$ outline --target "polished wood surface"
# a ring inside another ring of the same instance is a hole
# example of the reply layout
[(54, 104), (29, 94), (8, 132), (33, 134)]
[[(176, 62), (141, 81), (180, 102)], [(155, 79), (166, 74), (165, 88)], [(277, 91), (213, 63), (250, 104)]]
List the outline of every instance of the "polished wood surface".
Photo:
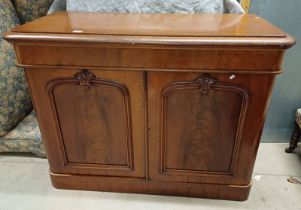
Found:
[(194, 45), (235, 46), (266, 46), (286, 48), (294, 44), (294, 39), (280, 29), (261, 18), (252, 14), (143, 14), (111, 13), (92, 13), (70, 12), (58, 12), (48, 16), (40, 18), (30, 23), (24, 25), (18, 26), (9, 33), (5, 34), (5, 38), (12, 41), (14, 40), (60, 42), (95, 43), (126, 43), (131, 45), (142, 44), (158, 44), (165, 45), (169, 44)]
[(150, 14), (106, 13), (62, 12), (58, 12), (49, 16), (41, 18), (28, 24), (19, 26), (12, 30), (14, 32), (29, 33), (51, 33), (74, 34), (89, 34), (114, 35), (170, 36), (178, 36), (182, 37), (189, 36), (196, 36), (223, 37), (227, 36), (234, 37), (285, 37), (286, 33), (256, 15), (232, 14)]
[(222, 199), (242, 201), (246, 200), (250, 192), (251, 184), (245, 186), (241, 185), (237, 185), (213, 184), (176, 182), (168, 182), (146, 181), (142, 179), (127, 179), (125, 178), (121, 179), (117, 177), (108, 177), (86, 176), (80, 176), (69, 174), (58, 174), (50, 173), (51, 179), (53, 186), (59, 189), (93, 190), (96, 190), (112, 192), (122, 192), (143, 193), (152, 194), (182, 196), (207, 198)]
[[(156, 180), (189, 182), (196, 183), (210, 183), (246, 185), (250, 183), (254, 161), (261, 134), (269, 97), (273, 86), (275, 75), (258, 75), (252, 74), (248, 75), (234, 74), (236, 78), (230, 79), (230, 74), (208, 74), (218, 82), (212, 84), (212, 88), (207, 95), (203, 95), (199, 86), (195, 81), (203, 74), (195, 73), (173, 73), (161, 72), (161, 73), (148, 73), (148, 89), (149, 125), (150, 177)], [(184, 94), (185, 98), (181, 98), (175, 102), (170, 102), (167, 112), (171, 112), (169, 116), (164, 111), (166, 100), (162, 91), (169, 87), (176, 85), (176, 89), (173, 93), (173, 97)], [(166, 133), (168, 126), (171, 132)], [(178, 113), (172, 113), (179, 109)]]
[(96, 79), (96, 75), (85, 70), (74, 75), (75, 79), (58, 79), (49, 83), (47, 86), (49, 93), (51, 94), (52, 104), (60, 124), (61, 131), (67, 157), (69, 163), (87, 163), (98, 164), (117, 165), (132, 168), (132, 152), (130, 120), (130, 103), (128, 89), (123, 85), (113, 81), (102, 79)]
[(51, 165), (51, 171), (57, 173), (101, 175), (133, 177), (145, 177), (145, 163), (146, 159), (145, 154), (145, 104), (144, 100), (145, 96), (144, 89), (144, 76), (142, 72), (129, 72), (93, 70), (87, 71), (96, 77), (89, 82), (91, 88), (78, 80), (78, 74), (81, 75), (83, 71), (79, 69), (54, 69), (42, 68), (40, 69), (26, 69), (26, 73), (33, 100), (38, 102), (34, 104), (36, 110), (41, 132), (44, 140), (48, 139), (51, 141), (44, 141), (46, 146), (49, 161)]
[(264, 46), (267, 49), (286, 49), (295, 44), (295, 40), (291, 36), (287, 35), (286, 37), (177, 37), (155, 36), (132, 36), (94, 35), (92, 34), (88, 36), (77, 34), (54, 34), (32, 33), (8, 32), (4, 34), (5, 39), (12, 42), (17, 41), (22, 41), (27, 44), (31, 42), (32, 45), (36, 45), (40, 42), (45, 41), (52, 46), (59, 43), (65, 45), (75, 44), (79, 45), (83, 44), (88, 45), (100, 45), (104, 46), (107, 44), (113, 47), (114, 46), (124, 47), (125, 46), (151, 48), (155, 45), (161, 48), (173, 48), (177, 47), (188, 48), (199, 48), (201, 47), (214, 48), (218, 47), (223, 48), (231, 47), (236, 49), (241, 48), (257, 47), (259, 48)]
[[(226, 72), (255, 73), (277, 73), (281, 72), (281, 63), (284, 51), (272, 49), (264, 51), (250, 48), (237, 50), (229, 50), (213, 48), (209, 49), (195, 49), (179, 47), (175, 47), (167, 49), (160, 46), (137, 48), (130, 46), (123, 47), (111, 46), (97, 46), (93, 45), (88, 47), (85, 44), (85, 54), (81, 53), (84, 46), (72, 45), (64, 46), (64, 44), (51, 46), (43, 46), (47, 44), (43, 42), (42, 46), (34, 44), (35, 45), (18, 44), (16, 49), (19, 62), (21, 66), (29, 67), (42, 66), (62, 67), (101, 68), (105, 67), (111, 70), (122, 69), (133, 71), (139, 71), (143, 70), (150, 71), (175, 71), (188, 72), (193, 71), (198, 72), (203, 71)], [(38, 57), (32, 56), (38, 54)]]
[(60, 12), (21, 26), (5, 34), (5, 38), (14, 44), (19, 66), (24, 66), (43, 139), (47, 152), (52, 183), (56, 188), (188, 196), (238, 200), (246, 200), (252, 183), (251, 178), (266, 113), (276, 75), (282, 72), (281, 66), (285, 49), (292, 46), (295, 42), (293, 38), (255, 15), (187, 15), (165, 14), (108, 14), (68, 13)]
[[(223, 174), (232, 174), (233, 168), (231, 164), (235, 147), (235, 143), (240, 141), (243, 125), (248, 103), (248, 93), (246, 89), (230, 84), (224, 84), (220, 83), (214, 78), (206, 74), (199, 76), (197, 74), (195, 79), (190, 81), (180, 81), (180, 77), (184, 77), (187, 75), (178, 75), (178, 81), (169, 81), (169, 77), (177, 77), (177, 74), (167, 74), (159, 75), (157, 74), (153, 77), (162, 76), (165, 84), (155, 89), (164, 91), (160, 97), (161, 103), (161, 118), (160, 123), (154, 123), (161, 125), (161, 167), (162, 173), (170, 171), (171, 172), (196, 173), (201, 172)], [(149, 89), (152, 90), (153, 86), (151, 81), (155, 79), (149, 74)]]

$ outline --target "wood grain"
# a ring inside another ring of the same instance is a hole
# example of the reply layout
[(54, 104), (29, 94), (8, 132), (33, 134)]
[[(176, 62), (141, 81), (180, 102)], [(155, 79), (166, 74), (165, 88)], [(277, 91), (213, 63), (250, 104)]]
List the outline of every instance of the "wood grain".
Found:
[[(191, 98), (180, 98), (176, 102), (170, 103), (167, 111), (171, 113), (164, 116), (164, 112), (162, 112), (162, 91), (171, 84), (184, 82), (189, 84), (193, 84), (192, 89), (198, 87), (195, 83), (194, 80), (202, 75), (198, 73), (150, 72), (148, 76), (148, 111), (149, 115), (148, 119), (149, 135), (149, 172), (151, 180), (162, 181), (173, 181), (197, 183), (210, 183), (246, 185), (250, 183), (255, 158), (260, 139), (263, 124), (275, 76), (271, 75), (233, 74), (236, 78), (230, 79), (230, 74), (208, 74), (221, 83), (229, 84), (225, 87), (238, 87), (246, 99), (247, 105), (244, 122), (238, 123), (237, 116), (243, 113), (239, 107), (242, 102), (242, 97), (230, 93), (232, 92), (215, 91), (215, 95), (201, 96), (188, 91), (180, 94)], [(193, 144), (194, 139), (201, 147), (196, 158), (192, 158), (195, 162), (190, 163), (190, 168), (199, 169), (187, 171), (187, 166), (181, 166), (185, 156), (184, 155)], [(166, 126), (170, 129), (169, 136), (165, 137), (167, 140), (165, 148), (166, 154), (162, 153), (162, 138), (164, 138), (162, 124), (166, 120)], [(172, 169), (164, 169), (167, 171), (162, 171), (162, 159), (163, 155), (168, 156), (166, 166), (176, 166), (178, 170)], [(196, 114), (189, 114), (192, 112), (183, 106), (197, 105), (193, 107), (198, 113)], [(201, 126), (195, 126), (203, 121), (207, 126), (204, 131)], [(219, 101), (206, 106), (210, 99)], [(231, 162), (232, 167), (229, 171), (229, 162)], [(194, 128), (197, 132), (189, 133)], [(237, 130), (241, 129), (241, 137)], [(186, 149), (183, 145), (183, 142), (187, 144)], [(207, 118), (205, 123), (202, 118)], [(237, 107), (240, 111), (234, 110)], [(194, 123), (191, 123), (190, 116)], [(218, 157), (223, 160), (217, 160)], [(190, 88), (185, 85), (188, 90)]]
[[(279, 73), (281, 70), (281, 63), (284, 51), (282, 50), (264, 50), (236, 49), (232, 50), (218, 49), (172, 49), (134, 48), (107, 46), (103, 47), (85, 46), (85, 53), (82, 53), (83, 46), (46, 46), (42, 45), (16, 45), (16, 49), (18, 54), (20, 64), (37, 66), (72, 67), (77, 67), (88, 68), (92, 67), (97, 68), (107, 67), (113, 70), (117, 68), (124, 68), (128, 70), (165, 71), (181, 71), (185, 72), (194, 71), (204, 71), (213, 70), (221, 72), (243, 72), (262, 73), (273, 72)], [(34, 54), (38, 56), (30, 56)]]
[(164, 36), (178, 36), (182, 37), (189, 36), (228, 37), (285, 37), (287, 34), (280, 29), (261, 18), (253, 14), (243, 15), (245, 14), (157, 14), (113, 13), (96, 13), (74, 12), (57, 12), (49, 16), (40, 18), (30, 23), (16, 27), (12, 32), (33, 33), (79, 34), (88, 35), (92, 34), (111, 35), (121, 35)]
[(50, 42), (71, 43), (91, 43), (95, 44), (106, 43), (120, 43), (132, 45), (151, 44), (158, 44), (163, 46), (169, 44), (199, 46), (218, 46), (247, 47), (254, 46), (268, 48), (288, 48), (294, 44), (295, 40), (289, 35), (270, 23), (259, 17), (253, 14), (154, 14), (98, 13), (64, 12), (58, 12), (48, 16), (40, 18), (30, 23), (24, 25), (18, 26), (11, 31), (4, 34), (4, 38), (10, 41), (40, 42), (45, 41)]
[(211, 77), (202, 75), (193, 81), (176, 81), (164, 87), (162, 97), (162, 119), (161, 162), (161, 173), (194, 173), (227, 174), (232, 175), (235, 161), (238, 157), (234, 152), (239, 144), (243, 127), (245, 115), (248, 103), (248, 93), (245, 89), (229, 84), (222, 84)]
[[(125, 86), (114, 81), (99, 78), (87, 71), (84, 70), (75, 74), (73, 78), (57, 79), (48, 83), (47, 88), (51, 98), (53, 110), (56, 114), (59, 123), (68, 163), (90, 163), (106, 165), (115, 165), (126, 166), (132, 170), (132, 136), (131, 117), (129, 93)], [(85, 71), (91, 79), (87, 78), (80, 78), (85, 76)]]
[(248, 198), (252, 184), (244, 185), (232, 185), (210, 184), (195, 183), (173, 182), (166, 182), (146, 181), (142, 179), (131, 179), (125, 178), (121, 179), (116, 177), (102, 177), (100, 178), (96, 176), (84, 176), (64, 174), (58, 174), (50, 173), (51, 180), (54, 187), (61, 189), (105, 191), (112, 192), (135, 193), (167, 195), (193, 197), (221, 199), (241, 201), (244, 201)]
[[(38, 102), (34, 103), (42, 134), (44, 139), (50, 139), (50, 141), (45, 141), (52, 172), (61, 173), (119, 176), (132, 177), (145, 177), (145, 137), (144, 133), (145, 123), (143, 72), (115, 72), (96, 70), (89, 72), (94, 73), (97, 79), (91, 82), (94, 88), (78, 85), (79, 81), (73, 77), (82, 69), (72, 69), (56, 70), (44, 68), (46, 69), (26, 69), (26, 72), (33, 100)], [(124, 96), (127, 88), (129, 94)], [(125, 92), (121, 92), (120, 87), (122, 87)]]

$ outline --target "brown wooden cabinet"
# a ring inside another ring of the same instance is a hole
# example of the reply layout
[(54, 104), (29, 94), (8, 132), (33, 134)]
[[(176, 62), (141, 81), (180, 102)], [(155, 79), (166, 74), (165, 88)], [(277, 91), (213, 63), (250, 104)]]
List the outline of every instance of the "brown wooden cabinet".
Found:
[(58, 188), (130, 192), (216, 198), (238, 200), (247, 199), (251, 185), (251, 177), (266, 112), (276, 74), (280, 73), (284, 50), (294, 44), (294, 40), (284, 32), (254, 15), (187, 15), (165, 14), (120, 14), (70, 13), (60, 12), (21, 26), (5, 34), (5, 38), (14, 44), (20, 66), (24, 67), (30, 88), (49, 162), (51, 179), (54, 186)]

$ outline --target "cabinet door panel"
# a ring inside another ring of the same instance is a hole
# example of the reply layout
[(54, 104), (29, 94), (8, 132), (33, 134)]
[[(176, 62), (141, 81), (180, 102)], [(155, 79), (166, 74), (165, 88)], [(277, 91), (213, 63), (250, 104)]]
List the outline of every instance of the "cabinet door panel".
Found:
[(180, 85), (172, 84), (164, 88), (163, 99), (163, 108), (162, 113), (163, 117), (162, 144), (162, 150), (163, 154), (162, 158), (163, 170), (166, 171), (181, 170), (189, 172), (198, 171), (231, 173), (231, 165), (233, 152), (242, 108), (244, 109), (242, 114), (244, 114), (246, 106), (242, 107), (244, 100), (244, 95), (227, 87), (214, 86), (210, 92), (203, 94), (198, 83), (186, 83)]
[(235, 168), (237, 160), (239, 156), (238, 152), (243, 130), (249, 99), (249, 94), (247, 89), (240, 85), (225, 82), (217, 80), (216, 78), (206, 74), (180, 73), (148, 73), (148, 79), (149, 95), (148, 99), (149, 103), (149, 124), (150, 136), (149, 140), (150, 156), (150, 178), (158, 180), (192, 182), (216, 182), (221, 183), (228, 179), (228, 182), (235, 180)]
[(91, 81), (89, 85), (80, 85), (77, 79), (71, 80), (62, 79), (50, 82), (48, 86), (52, 101), (54, 110), (57, 114), (63, 141), (68, 162), (73, 163), (77, 163), (109, 165), (117, 165), (132, 168), (132, 154), (131, 150), (132, 146), (131, 142), (130, 113), (129, 94), (126, 87), (114, 81), (96, 79)]
[[(112, 72), (96, 70), (91, 71), (85, 70), (57, 70), (45, 69), (40, 71), (31, 70), (27, 70), (27, 74), (32, 83), (38, 91), (35, 90), (33, 95), (38, 114), (38, 118), (43, 122), (47, 117), (50, 122), (54, 122), (55, 128), (53, 129), (47, 125), (45, 126), (48, 131), (44, 131), (42, 122), (42, 134), (46, 136), (49, 148), (61, 151), (51, 155), (55, 155), (57, 160), (56, 164), (51, 164), (51, 169), (56, 173), (68, 173), (101, 175), (135, 177), (145, 177), (145, 152), (144, 148), (145, 140), (144, 97), (143, 72)], [(55, 139), (49, 136), (51, 132), (55, 133)], [(44, 113), (44, 110), (52, 110), (52, 112)]]

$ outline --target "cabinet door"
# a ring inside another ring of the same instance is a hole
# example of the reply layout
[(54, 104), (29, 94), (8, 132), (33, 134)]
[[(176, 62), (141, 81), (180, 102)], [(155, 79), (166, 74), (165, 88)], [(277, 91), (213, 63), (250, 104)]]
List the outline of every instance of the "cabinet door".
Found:
[(27, 73), (43, 136), (46, 144), (52, 172), (57, 173), (91, 174), (98, 175), (136, 177), (145, 177), (145, 155), (144, 146), (145, 140), (144, 97), (143, 72), (127, 72), (92, 70), (33, 69), (28, 69)]
[(240, 156), (239, 150), (242, 138), (243, 131), (249, 100), (249, 96), (248, 89), (243, 85), (243, 81), (239, 84), (235, 84), (236, 78), (233, 83), (228, 75), (214, 75), (190, 73), (148, 73), (149, 141), (149, 156), (150, 170), (149, 168), (150, 179), (157, 180), (189, 182), (230, 184), (234, 182), (237, 177), (237, 161)]

